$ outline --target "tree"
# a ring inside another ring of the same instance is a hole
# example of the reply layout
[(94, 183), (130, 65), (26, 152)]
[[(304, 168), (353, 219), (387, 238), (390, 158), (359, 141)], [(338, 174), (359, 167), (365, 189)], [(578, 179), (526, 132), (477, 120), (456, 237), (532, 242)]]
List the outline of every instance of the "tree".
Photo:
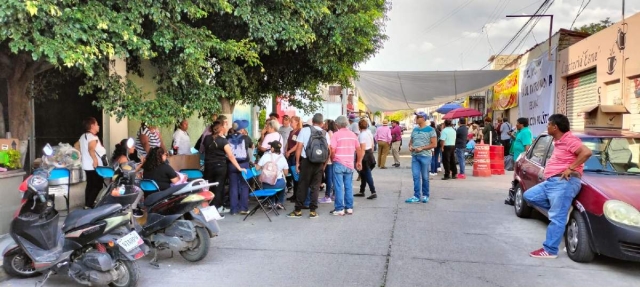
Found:
[(401, 111), (397, 111), (393, 113), (386, 118), (390, 120), (391, 121), (398, 121), (398, 122), (402, 121), (411, 115), (413, 111), (409, 110), (403, 110)]
[[(120, 119), (126, 117), (158, 125), (172, 124), (176, 118), (184, 118), (196, 113), (206, 116), (221, 109), (228, 114), (238, 102), (257, 103), (273, 94), (281, 94), (289, 98), (294, 105), (303, 106), (301, 99), (311, 100), (310, 109), (318, 98), (314, 90), (322, 83), (348, 83), (356, 74), (357, 65), (375, 53), (384, 42), (383, 23), (389, 5), (383, 0), (347, 0), (335, 1), (297, 0), (223, 0), (213, 1), (181, 0), (147, 1), (5, 0), (0, 3), (0, 77), (6, 77), (9, 85), (10, 131), (21, 139), (26, 139), (31, 121), (27, 88), (37, 74), (52, 68), (72, 70), (87, 76), (80, 93), (97, 92), (98, 106)], [(145, 94), (130, 80), (108, 72), (114, 56), (127, 60), (127, 72), (144, 75), (141, 62), (150, 60), (156, 69), (155, 78), (157, 85), (154, 99)]]
[(593, 23), (579, 27), (573, 28), (574, 31), (582, 32), (590, 34), (594, 34), (613, 25), (614, 23), (610, 21), (610, 20), (609, 16), (607, 18), (596, 23)]

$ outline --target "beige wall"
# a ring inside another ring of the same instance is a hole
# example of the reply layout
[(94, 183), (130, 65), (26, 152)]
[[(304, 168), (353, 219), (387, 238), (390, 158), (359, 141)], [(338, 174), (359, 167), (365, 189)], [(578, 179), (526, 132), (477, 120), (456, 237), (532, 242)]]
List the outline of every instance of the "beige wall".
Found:
[[(601, 104), (614, 104), (619, 103), (624, 104), (631, 114), (640, 114), (640, 102), (634, 91), (640, 89), (640, 13), (626, 19), (626, 24), (620, 22), (569, 47), (559, 53), (556, 68), (556, 90), (558, 94), (567, 83), (567, 77), (597, 67), (597, 85)], [(640, 127), (640, 116), (625, 116), (623, 126), (629, 127), (633, 125)], [(626, 43), (624, 51), (619, 50), (616, 42), (620, 31), (626, 31)]]
[[(103, 122), (102, 126), (103, 134), (103, 139), (104, 145), (107, 150), (108, 154), (111, 154), (116, 144), (122, 140), (122, 139), (127, 137), (128, 131), (128, 121), (126, 118), (121, 120), (120, 122), (117, 121), (115, 116), (112, 116), (104, 112), (103, 117)], [(123, 77), (123, 80), (126, 76), (126, 63), (123, 59), (117, 58), (113, 58), (112, 61), (113, 65), (110, 68), (110, 73), (119, 75)]]

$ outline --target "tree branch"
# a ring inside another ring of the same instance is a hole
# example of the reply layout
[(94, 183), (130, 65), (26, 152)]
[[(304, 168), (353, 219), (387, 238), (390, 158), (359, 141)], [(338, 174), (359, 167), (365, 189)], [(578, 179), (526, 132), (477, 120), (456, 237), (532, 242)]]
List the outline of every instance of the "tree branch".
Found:
[(13, 62), (12, 62), (10, 57), (6, 54), (2, 52), (0, 52), (0, 64), (1, 64), (8, 67), (8, 68), (12, 68), (13, 66)]

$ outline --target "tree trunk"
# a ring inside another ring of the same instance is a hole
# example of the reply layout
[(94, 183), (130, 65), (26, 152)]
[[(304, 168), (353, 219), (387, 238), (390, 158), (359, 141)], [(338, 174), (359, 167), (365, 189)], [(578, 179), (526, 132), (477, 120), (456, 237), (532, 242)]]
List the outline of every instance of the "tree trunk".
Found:
[(9, 129), (13, 137), (20, 139), (22, 141), (28, 140), (31, 128), (31, 124), (33, 120), (33, 116), (31, 112), (30, 103), (30, 99), (26, 92), (29, 84), (33, 79), (34, 75), (26, 75), (22, 73), (19, 73), (7, 79), (8, 91)]
[(227, 117), (230, 124), (231, 126), (232, 120), (232, 116), (235, 105), (235, 103), (231, 103), (231, 101), (227, 98), (220, 98), (219, 100), (221, 107), (221, 114), (226, 116)]

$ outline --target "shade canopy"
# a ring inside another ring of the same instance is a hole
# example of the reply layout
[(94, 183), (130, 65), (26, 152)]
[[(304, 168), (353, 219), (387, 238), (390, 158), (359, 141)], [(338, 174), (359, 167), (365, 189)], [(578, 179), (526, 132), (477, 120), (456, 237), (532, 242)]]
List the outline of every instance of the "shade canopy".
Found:
[(354, 83), (359, 95), (363, 100), (369, 110), (376, 111), (392, 111), (423, 108), (444, 103), (465, 97), (464, 96), (486, 90), (513, 71), (509, 70), (484, 70), (468, 71), (359, 71), (359, 77)]
[(443, 119), (454, 119), (458, 118), (471, 117), (482, 116), (481, 112), (475, 109), (471, 108), (461, 108), (453, 110), (452, 110), (447, 113), (443, 116)]

